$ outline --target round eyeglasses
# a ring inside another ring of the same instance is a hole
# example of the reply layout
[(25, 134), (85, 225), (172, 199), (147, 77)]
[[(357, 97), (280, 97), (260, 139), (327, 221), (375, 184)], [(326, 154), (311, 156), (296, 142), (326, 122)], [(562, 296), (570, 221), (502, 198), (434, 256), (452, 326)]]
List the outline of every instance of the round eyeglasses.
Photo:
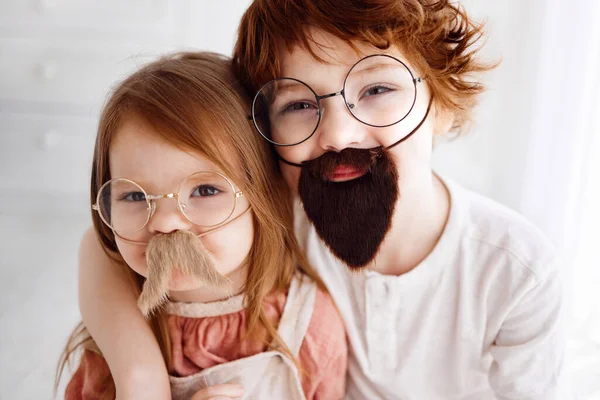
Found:
[(397, 124), (408, 116), (416, 103), (417, 95), (417, 86), (424, 78), (416, 78), (406, 64), (393, 56), (381, 54), (364, 57), (351, 67), (346, 77), (341, 91), (319, 96), (308, 84), (293, 78), (281, 78), (270, 81), (261, 87), (254, 97), (251, 117), (257, 130), (269, 142), (278, 146), (294, 146), (307, 140), (315, 133), (324, 113), (323, 100), (334, 96), (341, 95), (348, 110), (357, 120), (369, 126), (382, 128)]
[(221, 173), (202, 171), (193, 174), (184, 179), (180, 185), (178, 192), (158, 195), (149, 194), (138, 184), (131, 180), (123, 178), (112, 179), (102, 185), (97, 195), (96, 203), (91, 207), (98, 212), (101, 219), (109, 228), (124, 238), (130, 237), (143, 229), (148, 223), (156, 209), (156, 200), (164, 198), (171, 198), (176, 199), (179, 210), (188, 220), (196, 225), (209, 228), (223, 225), (233, 214), (237, 203), (237, 199), (244, 194), (240, 191), (236, 191), (232, 182)]

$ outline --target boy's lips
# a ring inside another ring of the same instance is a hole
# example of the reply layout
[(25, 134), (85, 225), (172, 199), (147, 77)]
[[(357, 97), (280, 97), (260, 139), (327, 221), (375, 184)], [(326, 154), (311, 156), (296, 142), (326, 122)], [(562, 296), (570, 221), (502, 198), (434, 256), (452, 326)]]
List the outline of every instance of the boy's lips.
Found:
[(342, 182), (352, 180), (360, 177), (364, 175), (366, 171), (363, 169), (351, 166), (345, 165), (339, 165), (328, 174), (327, 175), (327, 180), (334, 182)]

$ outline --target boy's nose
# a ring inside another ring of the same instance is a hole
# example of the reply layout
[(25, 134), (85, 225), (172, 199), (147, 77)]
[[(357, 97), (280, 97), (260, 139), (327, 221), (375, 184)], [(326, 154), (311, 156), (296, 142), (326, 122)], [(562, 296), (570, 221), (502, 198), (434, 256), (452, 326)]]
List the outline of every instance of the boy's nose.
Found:
[(338, 152), (349, 147), (361, 147), (367, 136), (367, 127), (359, 121), (354, 118), (347, 109), (344, 100), (341, 96), (327, 100), (322, 107), (322, 114), (320, 123), (316, 133), (319, 145), (324, 151), (333, 151)]

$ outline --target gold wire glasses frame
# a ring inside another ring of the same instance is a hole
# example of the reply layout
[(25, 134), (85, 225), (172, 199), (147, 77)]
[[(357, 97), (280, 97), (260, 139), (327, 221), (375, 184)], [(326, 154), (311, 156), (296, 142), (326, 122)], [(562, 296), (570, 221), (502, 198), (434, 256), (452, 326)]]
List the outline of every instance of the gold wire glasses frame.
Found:
[[(125, 232), (119, 232), (107, 218), (104, 211), (102, 209), (103, 197), (108, 187), (118, 181), (130, 184), (139, 189), (143, 195), (143, 198), (147, 204), (147, 216), (140, 228), (132, 232), (127, 232), (127, 234), (134, 234), (144, 229), (154, 214), (156, 209), (156, 200), (165, 198), (176, 199), (178, 209), (188, 221), (199, 226), (212, 229), (198, 236), (203, 236), (220, 228), (244, 214), (250, 209), (250, 207), (233, 220), (228, 220), (236, 209), (238, 198), (242, 197), (244, 192), (236, 190), (232, 182), (225, 176), (219, 172), (209, 171), (198, 171), (185, 178), (180, 185), (177, 192), (164, 194), (148, 194), (139, 184), (132, 180), (124, 178), (114, 178), (104, 183), (100, 188), (97, 195), (95, 204), (92, 205), (92, 209), (96, 211), (103, 222), (121, 238), (130, 241), (122, 236)], [(233, 197), (233, 203), (229, 212), (217, 223), (205, 225), (191, 219), (185, 210), (187, 205), (181, 201), (181, 191), (186, 182), (194, 177), (203, 174), (211, 174), (223, 179), (231, 189)]]

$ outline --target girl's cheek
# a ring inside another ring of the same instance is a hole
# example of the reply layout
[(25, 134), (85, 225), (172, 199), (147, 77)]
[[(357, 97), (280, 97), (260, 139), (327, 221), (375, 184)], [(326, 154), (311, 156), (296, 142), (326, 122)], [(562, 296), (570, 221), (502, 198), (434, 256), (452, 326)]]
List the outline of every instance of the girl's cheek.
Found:
[(239, 220), (234, 222), (229, 226), (220, 231), (215, 232), (202, 238), (204, 246), (212, 256), (220, 273), (229, 273), (236, 269), (245, 261), (251, 249), (253, 241), (253, 227), (251, 214), (249, 213)]
[(145, 277), (147, 276), (147, 271), (145, 255), (145, 246), (139, 246), (125, 243), (117, 239), (117, 244), (119, 251), (125, 262), (129, 267), (139, 274)]

